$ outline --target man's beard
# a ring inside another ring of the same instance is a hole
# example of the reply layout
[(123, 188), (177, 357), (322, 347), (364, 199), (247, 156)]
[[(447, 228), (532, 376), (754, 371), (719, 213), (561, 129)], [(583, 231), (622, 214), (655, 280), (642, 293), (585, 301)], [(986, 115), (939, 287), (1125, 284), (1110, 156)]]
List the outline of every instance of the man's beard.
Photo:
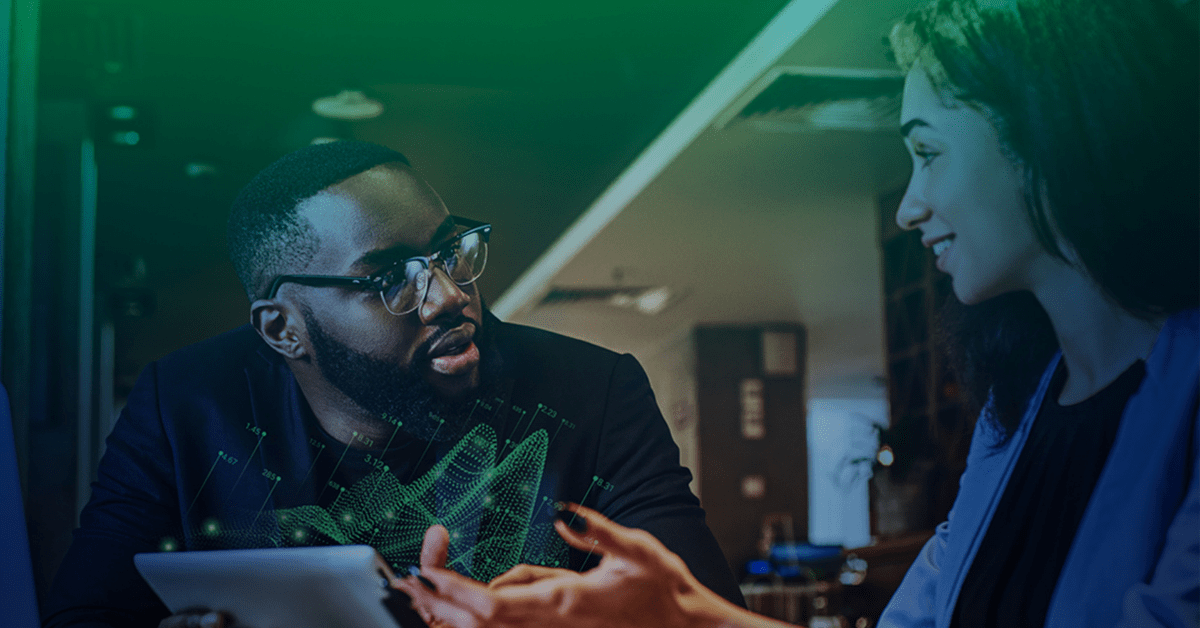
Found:
[[(356, 404), (382, 421), (399, 420), (403, 431), (420, 440), (446, 441), (460, 437), (470, 428), (468, 421), (479, 397), (494, 384), (499, 361), (491, 339), (490, 329), (485, 329), (480, 322), (463, 316), (443, 324), (440, 331), (418, 346), (408, 367), (355, 350), (327, 334), (310, 311), (304, 310), (303, 315), (319, 369), (326, 379)], [(474, 341), (480, 352), (479, 374), (480, 382), (477, 388), (456, 398), (443, 398), (420, 373), (429, 363), (428, 351), (435, 340), (465, 322), (474, 323), (476, 330)]]

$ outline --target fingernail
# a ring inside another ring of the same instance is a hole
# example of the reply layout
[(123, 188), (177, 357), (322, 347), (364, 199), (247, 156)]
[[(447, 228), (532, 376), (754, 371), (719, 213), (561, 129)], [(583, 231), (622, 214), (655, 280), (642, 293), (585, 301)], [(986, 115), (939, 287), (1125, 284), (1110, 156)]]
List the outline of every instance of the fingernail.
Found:
[(561, 501), (555, 501), (553, 504), (553, 508), (557, 511), (561, 512), (566, 511), (567, 507), (566, 503)]
[(223, 624), (223, 618), (219, 613), (211, 612), (202, 616), (200, 620), (200, 626), (203, 628), (220, 628)]
[(587, 529), (587, 521), (583, 516), (575, 512), (563, 510), (557, 513), (557, 518), (564, 522), (570, 528), (575, 532), (581, 535), (586, 533)]
[(432, 592), (437, 592), (436, 585), (426, 577), (422, 575), (419, 566), (415, 565), (411, 565), (408, 569), (409, 573), (414, 577)]

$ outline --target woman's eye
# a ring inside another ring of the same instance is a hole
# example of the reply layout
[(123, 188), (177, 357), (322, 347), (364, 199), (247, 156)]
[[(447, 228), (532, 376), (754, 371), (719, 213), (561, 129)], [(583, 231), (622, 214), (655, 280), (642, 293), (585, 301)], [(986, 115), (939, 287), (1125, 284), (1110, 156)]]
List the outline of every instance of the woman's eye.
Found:
[(915, 156), (922, 160), (922, 166), (925, 167), (929, 166), (933, 160), (935, 158), (940, 154), (935, 151), (929, 150), (923, 147), (916, 147), (913, 151)]

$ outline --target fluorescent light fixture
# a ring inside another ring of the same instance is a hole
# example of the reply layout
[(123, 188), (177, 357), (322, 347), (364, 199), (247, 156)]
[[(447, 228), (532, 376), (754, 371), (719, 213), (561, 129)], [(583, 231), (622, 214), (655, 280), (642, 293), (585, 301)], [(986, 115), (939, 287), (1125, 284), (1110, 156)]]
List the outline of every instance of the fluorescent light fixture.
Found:
[(335, 96), (327, 96), (316, 99), (312, 105), (313, 112), (322, 117), (341, 120), (361, 120), (373, 118), (379, 116), (384, 110), (383, 104), (366, 96), (363, 92), (354, 90), (344, 90)]
[(644, 314), (651, 315), (657, 314), (666, 308), (671, 299), (672, 293), (668, 287), (663, 286), (648, 290), (639, 296), (636, 300), (635, 307)]
[(667, 286), (660, 286), (641, 290), (622, 291), (613, 293), (607, 300), (609, 304), (618, 307), (633, 309), (647, 315), (655, 315), (664, 310), (671, 301), (673, 294)]
[(590, 304), (601, 303), (616, 307), (635, 310), (646, 315), (657, 315), (671, 304), (681, 299), (688, 291), (677, 292), (666, 286), (638, 287), (627, 287), (576, 288), (558, 287), (551, 289), (543, 298), (540, 304), (544, 306), (557, 306), (573, 304)]
[(895, 119), (880, 98), (880, 105), (864, 100), (837, 101), (812, 105), (797, 111), (749, 120), (748, 124), (757, 130), (776, 133), (798, 133), (825, 130), (871, 131), (888, 130), (895, 128)]
[(111, 137), (114, 144), (126, 146), (136, 146), (141, 140), (141, 136), (137, 131), (129, 130), (121, 130), (113, 133)]
[(895, 70), (798, 66), (780, 66), (770, 69), (714, 121), (714, 128), (724, 128), (732, 124), (745, 123), (760, 131), (793, 133), (825, 130), (894, 131), (897, 126), (899, 103), (905, 75)]
[(214, 164), (206, 162), (194, 161), (186, 164), (184, 168), (185, 174), (190, 178), (200, 178), (206, 176), (215, 176), (219, 174), (218, 168)]
[(626, 293), (618, 293), (611, 296), (608, 302), (614, 306), (627, 308), (634, 306), (637, 300), (633, 295)]
[(137, 117), (137, 111), (134, 107), (126, 105), (112, 106), (109, 111), (110, 118), (114, 120), (131, 120)]

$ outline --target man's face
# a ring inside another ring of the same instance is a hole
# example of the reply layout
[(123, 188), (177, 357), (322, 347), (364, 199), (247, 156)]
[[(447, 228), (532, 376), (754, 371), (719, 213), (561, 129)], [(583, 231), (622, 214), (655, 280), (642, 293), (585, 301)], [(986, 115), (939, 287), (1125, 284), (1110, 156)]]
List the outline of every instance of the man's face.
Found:
[[(480, 379), (480, 352), (475, 343), (482, 326), (482, 306), (475, 285), (457, 286), (438, 264), (432, 273), (425, 301), (413, 312), (397, 316), (387, 310), (378, 292), (336, 287), (289, 286), (305, 317), (309, 348), (323, 376), (364, 409), (372, 413), (384, 412), (380, 404), (420, 382), (442, 399), (460, 399), (478, 387)], [(297, 211), (311, 222), (320, 240), (320, 249), (302, 273), (345, 276), (368, 276), (415, 255), (429, 255), (454, 238), (462, 229), (455, 227), (438, 195), (406, 166), (379, 166), (330, 187), (302, 203)], [(367, 392), (382, 387), (388, 390)]]
[[(377, 416), (387, 415), (400, 421), (406, 433), (423, 440), (450, 440), (460, 436), (471, 427), (467, 422), (474, 405), (470, 397), (443, 397), (418, 372), (354, 349), (329, 335), (316, 319), (315, 314), (306, 308), (302, 313), (308, 335), (322, 375), (331, 384), (362, 408)], [(482, 387), (496, 382), (495, 372), (500, 365), (493, 354), (486, 330), (477, 341), (483, 349), (480, 362), (487, 373), (481, 373)]]

